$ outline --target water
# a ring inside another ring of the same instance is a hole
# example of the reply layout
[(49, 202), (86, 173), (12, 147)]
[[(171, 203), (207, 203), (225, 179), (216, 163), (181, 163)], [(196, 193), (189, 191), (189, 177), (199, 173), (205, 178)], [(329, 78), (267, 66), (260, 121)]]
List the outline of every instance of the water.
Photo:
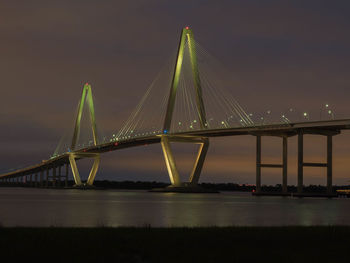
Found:
[(98, 190), (67, 190), (20, 188), (0, 188), (0, 225), (5, 226), (29, 226), (33, 227), (48, 226), (79, 226), (83, 227), (106, 226), (151, 226), (155, 227), (188, 226), (250, 226), (317, 225), (350, 225), (350, 199), (340, 198), (331, 199), (319, 198), (265, 197), (255, 197), (248, 193), (226, 192), (218, 194), (197, 194), (151, 193), (144, 191)]

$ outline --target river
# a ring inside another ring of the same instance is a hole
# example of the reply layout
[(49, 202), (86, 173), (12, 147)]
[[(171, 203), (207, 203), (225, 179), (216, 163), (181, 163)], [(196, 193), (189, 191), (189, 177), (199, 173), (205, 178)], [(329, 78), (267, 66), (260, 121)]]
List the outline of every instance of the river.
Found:
[(265, 196), (257, 197), (245, 192), (224, 192), (217, 194), (152, 193), (145, 191), (97, 190), (14, 188), (1, 187), (0, 192), (0, 226), (9, 227), (17, 226), (36, 227), (42, 227), (53, 226), (60, 227), (139, 226), (166, 227), (184, 226), (188, 227), (199, 226), (272, 226), (301, 225), (305, 226), (316, 225), (350, 225), (350, 198), (295, 198), (291, 197)]

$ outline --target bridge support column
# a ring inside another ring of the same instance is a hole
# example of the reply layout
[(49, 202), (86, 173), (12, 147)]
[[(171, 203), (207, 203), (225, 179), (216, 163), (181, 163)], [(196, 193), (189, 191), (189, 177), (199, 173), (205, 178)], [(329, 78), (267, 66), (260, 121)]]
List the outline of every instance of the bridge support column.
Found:
[(65, 187), (68, 187), (68, 179), (69, 169), (69, 165), (67, 162), (65, 168), (66, 169), (65, 174)]
[(47, 167), (46, 170), (46, 179), (45, 186), (48, 187), (49, 185), (49, 167)]
[(82, 186), (84, 185), (81, 180), (75, 159), (78, 158), (94, 158), (94, 162), (88, 178), (86, 184), (88, 186), (93, 186), (93, 184), (100, 162), (100, 154), (98, 153), (73, 153), (69, 154), (69, 159), (72, 170), (73, 175), (75, 182), (75, 186)]
[(262, 163), (261, 158), (261, 146), (262, 134), (259, 134), (254, 136), (256, 136), (256, 192), (257, 194), (261, 193), (261, 168), (265, 167), (266, 168), (282, 168), (282, 193), (286, 195), (288, 191), (287, 187), (288, 165), (288, 134), (268, 135), (265, 134), (265, 136), (273, 136), (282, 137), (282, 143), (283, 151), (282, 164), (270, 164)]
[(332, 135), (328, 135), (327, 138), (327, 194), (330, 195), (333, 193), (332, 184), (332, 148)]
[(43, 179), (44, 173), (43, 175), (43, 171), (41, 168), (40, 175), (40, 187), (43, 187)]
[(259, 135), (257, 136), (256, 137), (256, 191), (257, 193), (261, 192), (261, 136)]
[(304, 133), (300, 132), (298, 134), (298, 170), (297, 187), (297, 191), (300, 195), (303, 191), (303, 134)]
[(100, 160), (100, 156), (99, 154), (94, 157), (94, 162), (91, 170), (87, 181), (87, 185), (92, 186), (96, 176), (97, 171), (99, 166)]
[[(201, 171), (203, 167), (206, 155), (209, 145), (209, 139), (205, 137), (185, 136), (159, 135), (161, 136), (161, 144), (166, 164), (172, 187), (196, 186), (198, 183)], [(173, 153), (171, 149), (170, 142), (175, 142), (188, 143), (199, 144), (200, 148), (198, 152), (194, 166), (190, 175), (188, 183), (182, 183), (176, 166), (175, 159)]]
[(58, 168), (58, 182), (57, 186), (60, 187), (61, 187), (61, 165), (59, 165)]
[[(298, 194), (302, 194), (303, 190), (303, 167), (322, 167), (327, 168), (327, 179), (326, 188), (327, 188), (326, 192), (327, 196), (333, 196), (332, 177), (332, 150), (333, 146), (332, 141), (333, 136), (339, 134), (340, 131), (333, 130), (311, 131), (305, 130), (307, 131), (299, 131), (298, 136)], [(304, 162), (303, 153), (303, 134), (310, 134), (326, 136), (327, 138), (327, 163), (316, 163)]]
[(52, 186), (55, 187), (56, 187), (56, 166), (53, 166), (52, 171)]
[(283, 170), (282, 187), (282, 191), (283, 193), (287, 193), (288, 191), (287, 182), (288, 184), (287, 172), (288, 174), (288, 138), (287, 136), (283, 136)]
[(34, 179), (35, 183), (34, 184), (36, 188), (38, 185), (38, 174), (36, 173), (34, 177)]
[(75, 159), (75, 156), (72, 154), (70, 154), (69, 157), (69, 159), (73, 175), (73, 176), (75, 183), (76, 186), (81, 186), (82, 184), (78, 170)]

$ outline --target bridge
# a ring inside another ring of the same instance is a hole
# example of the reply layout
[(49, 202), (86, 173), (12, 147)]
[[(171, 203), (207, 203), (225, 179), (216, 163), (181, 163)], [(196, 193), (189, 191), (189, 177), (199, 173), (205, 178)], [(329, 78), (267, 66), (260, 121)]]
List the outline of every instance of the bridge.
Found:
[[(47, 160), (24, 168), (11, 171), (0, 175), (0, 182), (17, 184), (21, 182), (38, 187), (55, 187), (68, 186), (68, 178), (70, 169), (77, 187), (88, 187), (93, 185), (100, 163), (101, 155), (107, 152), (145, 145), (160, 143), (162, 148), (171, 185), (163, 191), (195, 191), (209, 146), (210, 138), (224, 136), (238, 136), (247, 135), (256, 137), (256, 194), (262, 194), (261, 187), (261, 171), (264, 167), (281, 169), (282, 181), (282, 194), (287, 194), (288, 170), (287, 164), (288, 156), (288, 138), (292, 136), (298, 136), (298, 164), (297, 187), (299, 196), (303, 194), (303, 187), (304, 167), (324, 167), (327, 171), (327, 196), (333, 196), (332, 181), (332, 138), (343, 130), (350, 129), (350, 119), (337, 120), (333, 119), (314, 121), (307, 120), (292, 123), (284, 114), (281, 121), (276, 123), (265, 123), (261, 117), (262, 122), (257, 123), (252, 120), (251, 115), (246, 113), (236, 100), (223, 93), (219, 98), (217, 87), (210, 89), (210, 84), (199, 64), (198, 56), (204, 53), (194, 38), (193, 31), (187, 27), (182, 30), (174, 67), (172, 63), (170, 89), (163, 98), (159, 108), (164, 109), (161, 116), (144, 118), (145, 108), (147, 103), (153, 108), (157, 108), (157, 104), (148, 102), (154, 83), (150, 87), (135, 110), (119, 131), (110, 138), (100, 139), (97, 127), (91, 85), (86, 83), (83, 88), (82, 95), (79, 101), (73, 132), (69, 145), (62, 148), (60, 144), (53, 155)], [(181, 182), (171, 145), (175, 143), (187, 143), (200, 145), (194, 166), (187, 182)], [(327, 151), (327, 162), (312, 163), (304, 162), (304, 137), (307, 133), (326, 137)], [(262, 163), (261, 159), (262, 151), (261, 139), (265, 136), (273, 136), (282, 138), (282, 163)], [(88, 108), (92, 140), (85, 144), (79, 143), (82, 118), (86, 104)], [(90, 173), (86, 182), (82, 182), (77, 166), (76, 161), (85, 158), (93, 158), (94, 160)], [(220, 116), (220, 120), (214, 118), (208, 110), (208, 105), (214, 108), (225, 108), (225, 117)], [(176, 113), (176, 108), (185, 109), (185, 120)], [(185, 72), (190, 72), (190, 82), (186, 81), (184, 76)], [(206, 91), (205, 87), (209, 88), (208, 97), (205, 97)], [(152, 120), (156, 119), (157, 125), (152, 125)], [(303, 113), (306, 118), (308, 113)]]

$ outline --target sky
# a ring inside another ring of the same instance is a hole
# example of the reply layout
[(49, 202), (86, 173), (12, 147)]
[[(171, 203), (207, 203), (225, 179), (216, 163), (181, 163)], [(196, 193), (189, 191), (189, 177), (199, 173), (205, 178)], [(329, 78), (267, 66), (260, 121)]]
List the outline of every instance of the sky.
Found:
[[(196, 39), (225, 67), (232, 81), (229, 91), (247, 112), (263, 114), (269, 111), (279, 114), (292, 107), (301, 113), (309, 112), (316, 120), (325, 104), (329, 104), (337, 119), (349, 118), (350, 78), (348, 72), (350, 68), (349, 1), (247, 0), (214, 1), (204, 0), (177, 0), (112, 1), (106, 0), (16, 1), (0, 0), (0, 73), (1, 81), (0, 112), (0, 171), (37, 163), (51, 155), (74, 117), (76, 107), (84, 83), (88, 81), (92, 85), (99, 127), (106, 135), (117, 132), (140, 100), (151, 82), (176, 48), (182, 28), (188, 25), (192, 28)], [(212, 182), (255, 183), (255, 138), (250, 136), (211, 139), (209, 151), (200, 182)], [(108, 153), (102, 156), (101, 166), (96, 179), (158, 181), (169, 182), (160, 144)], [(334, 184), (348, 184), (350, 179), (350, 131), (334, 137)], [(324, 136), (305, 136), (305, 161), (326, 161), (326, 145)], [(282, 143), (280, 138), (263, 137), (263, 162), (279, 163), (281, 159)], [(190, 145), (176, 145), (175, 150), (183, 180), (189, 174), (196, 149)], [(322, 168), (305, 168), (304, 179), (305, 184), (326, 184), (326, 171)], [(296, 137), (289, 138), (289, 184), (296, 184)], [(274, 169), (263, 169), (262, 184), (281, 184), (281, 171)], [(91, 160), (83, 160), (78, 164), (83, 178), (87, 176)]]

